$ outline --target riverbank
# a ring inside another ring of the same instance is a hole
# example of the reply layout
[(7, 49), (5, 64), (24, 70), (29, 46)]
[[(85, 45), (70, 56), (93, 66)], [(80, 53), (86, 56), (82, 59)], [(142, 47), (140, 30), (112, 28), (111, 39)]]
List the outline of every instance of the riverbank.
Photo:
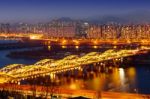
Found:
[[(136, 65), (132, 65), (126, 64), (126, 66), (124, 67), (129, 67), (131, 68), (118, 68), (114, 70), (115, 71), (111, 73), (103, 72), (99, 72), (94, 74), (94, 78), (90, 78), (86, 79), (87, 80), (81, 78), (77, 78), (61, 77), (62, 78), (62, 82), (61, 80), (63, 86), (61, 87), (69, 89), (72, 88), (91, 90), (95, 90), (95, 88), (100, 88), (101, 90), (108, 91), (127, 92), (134, 92), (135, 94), (135, 89), (138, 90), (138, 93), (149, 94), (150, 90), (150, 86), (149, 85), (150, 81), (149, 77), (150, 77), (149, 69), (150, 71), (149, 65), (142, 66)], [(55, 57), (59, 57), (55, 59), (58, 59), (65, 56), (62, 55), (68, 55), (77, 54), (82, 55), (89, 52), (101, 51), (102, 52), (107, 49), (96, 48), (98, 49), (83, 48), (79, 47), (80, 48), (68, 48), (70, 49), (65, 48), (61, 48), (61, 50), (58, 49), (60, 48), (56, 48), (50, 47), (50, 49), (48, 48), (44, 48), (45, 52), (45, 56), (47, 55), (48, 57), (52, 55)], [(35, 55), (37, 58), (41, 55), (41, 57), (43, 53), (42, 50), (44, 49), (38, 49), (36, 54), (33, 53), (37, 51), (35, 50), (29, 49), (27, 50), (13, 50), (10, 52), (21, 52), (17, 55), (20, 56), (25, 52), (28, 53), (28, 51), (30, 51), (29, 56)], [(19, 61), (17, 60), (23, 59), (25, 58), (10, 58), (8, 58), (15, 62), (12, 63), (19, 63)], [(33, 58), (26, 58), (29, 61), (25, 61), (25, 65), (26, 64)], [(37, 54), (40, 52), (42, 54)], [(91, 72), (92, 74), (93, 76), (93, 72)], [(6, 62), (8, 61), (6, 60), (5, 60)], [(144, 55), (143, 58), (144, 60)], [(53, 58), (52, 56), (51, 58)]]
[[(17, 59), (34, 59), (39, 60), (48, 58), (51, 59), (61, 59), (69, 55), (77, 55), (81, 56), (90, 52), (103, 52), (109, 49), (112, 49), (110, 48), (94, 48), (91, 46), (86, 47), (82, 46), (79, 47), (81, 48), (77, 48), (74, 46), (68, 46), (70, 47), (64, 46), (66, 47), (62, 46), (45, 46), (40, 49), (33, 49), (31, 48), (30, 50), (18, 51), (12, 51), (6, 55), (8, 58)], [(143, 65), (150, 64), (150, 51), (147, 51), (149, 52), (139, 54), (139, 55), (132, 56), (127, 58), (124, 58), (124, 60), (123, 64), (126, 65), (134, 65), (138, 66), (139, 65)], [(116, 50), (118, 50), (117, 48)]]
[(24, 42), (20, 41), (12, 41), (5, 43), (1, 41), (0, 44), (0, 50), (14, 49), (28, 48), (39, 47), (45, 46), (41, 43), (43, 42), (28, 41)]
[(65, 56), (72, 55), (80, 55), (85, 54), (91, 52), (103, 52), (109, 48), (97, 48), (97, 49), (84, 47), (76, 48), (75, 47), (75, 46), (70, 47), (66, 48), (63, 48), (63, 45), (62, 47), (60, 46), (54, 46), (50, 48), (48, 47), (43, 47), (42, 49), (38, 50), (34, 50), (18, 51), (13, 51), (8, 54), (7, 57), (12, 58), (16, 58), (16, 59), (20, 58), (27, 59), (42, 59), (46, 58), (57, 59), (61, 59), (65, 57)]
[(39, 60), (37, 59), (30, 59), (32, 58), (29, 59), (25, 58), (27, 59), (22, 58), (18, 58), (14, 59), (16, 58), (10, 58), (6, 56), (11, 52), (15, 51), (19, 51), (32, 50), (30, 49), (34, 50), (41, 49), (41, 47), (34, 47), (30, 48), (23, 48), (19, 49), (21, 48), (11, 49), (0, 50), (0, 68), (10, 64), (32, 64), (36, 62), (37, 61)]
[[(6, 91), (0, 91), (0, 95), (2, 92), (2, 96), (6, 96), (5, 97), (9, 95), (10, 96), (15, 97), (19, 97), (16, 99), (21, 99), (21, 97), (26, 97), (28, 99), (33, 99), (31, 98), (38, 99), (44, 99), (52, 97), (50, 98), (56, 98), (56, 97), (60, 98), (64, 98), (65, 96), (65, 99), (92, 99), (101, 98), (118, 99), (130, 99), (134, 98), (141, 99), (149, 99), (150, 97), (150, 95), (138, 94), (125, 93), (119, 92), (105, 92), (101, 91), (85, 90), (76, 90), (66, 89), (59, 87), (54, 87), (53, 90), (53, 92), (50, 87), (36, 86), (34, 89), (33, 86), (27, 85), (15, 85), (15, 90), (18, 90), (18, 92), (16, 92), (12, 90), (12, 92)], [(7, 88), (6, 86), (5, 90), (12, 89), (13, 89), (13, 86), (7, 85)], [(13, 92), (16, 96), (12, 95)], [(74, 97), (79, 97), (77, 98), (72, 98)], [(46, 89), (48, 88), (49, 90)]]

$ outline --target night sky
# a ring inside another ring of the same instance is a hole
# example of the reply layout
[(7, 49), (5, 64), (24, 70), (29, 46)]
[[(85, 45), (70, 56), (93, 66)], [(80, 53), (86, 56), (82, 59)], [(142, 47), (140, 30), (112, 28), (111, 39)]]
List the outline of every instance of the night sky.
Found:
[(62, 17), (69, 17), (78, 19), (81, 18), (85, 18), (94, 16), (98, 16), (116, 14), (116, 15), (119, 14), (134, 13), (141, 11), (150, 11), (150, 0), (0, 0), (0, 22), (8, 22), (27, 21), (33, 22), (36, 21), (45, 21), (49, 20), (53, 18)]

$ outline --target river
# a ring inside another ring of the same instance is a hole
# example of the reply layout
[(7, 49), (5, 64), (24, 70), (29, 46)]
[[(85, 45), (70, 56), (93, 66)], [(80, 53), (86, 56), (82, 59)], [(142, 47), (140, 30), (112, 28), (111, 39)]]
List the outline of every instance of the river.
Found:
[[(6, 56), (7, 54), (12, 51), (19, 51), (23, 50), (21, 51), (26, 50), (32, 49), (30, 48), (24, 48), (22, 49), (10, 49), (4, 50), (0, 50), (0, 67), (3, 67), (10, 64), (32, 64), (36, 62), (38, 60), (32, 59), (25, 59), (13, 58), (15, 59), (7, 57)], [(33, 49), (31, 50), (35, 49), (37, 48), (32, 48)]]
[(93, 73), (92, 77), (89, 77), (85, 79), (80, 78), (68, 77), (63, 77), (61, 80), (61, 87), (72, 89), (85, 89), (98, 91), (102, 91), (119, 92), (124, 92), (135, 93), (150, 94), (150, 68), (148, 67), (143, 66), (141, 67), (136, 67), (132, 66), (130, 67), (125, 69), (121, 68), (113, 68), (113, 72), (111, 73), (101, 72)]
[[(112, 73), (100, 72), (94, 73), (92, 78), (90, 77), (86, 79), (80, 78), (64, 77), (61, 79), (61, 83), (60, 85), (65, 88), (74, 89), (84, 89), (95, 90), (100, 91), (98, 90), (104, 91), (108, 91), (123, 92), (140, 93), (146, 94), (150, 94), (150, 66), (146, 65), (140, 66), (130, 66), (130, 67), (125, 69), (121, 68), (113, 68), (113, 72)], [(24, 64), (32, 64), (36, 62), (38, 60), (32, 59), (34, 60), (28, 59), (14, 59), (6, 57), (7, 54), (11, 51), (26, 50), (30, 50), (26, 48), (27, 49), (18, 49), (0, 50), (0, 67), (2, 67), (6, 65), (17, 63)]]

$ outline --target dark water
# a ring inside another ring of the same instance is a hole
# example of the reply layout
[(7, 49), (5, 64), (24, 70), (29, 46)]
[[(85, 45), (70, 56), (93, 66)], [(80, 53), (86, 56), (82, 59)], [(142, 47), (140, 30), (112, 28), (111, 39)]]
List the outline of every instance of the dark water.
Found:
[(10, 43), (8, 44), (13, 43), (17, 43), (19, 41), (15, 40), (0, 40), (0, 44), (7, 44)]
[[(23, 59), (14, 59), (6, 57), (7, 54), (12, 51), (20, 51), (32, 49), (38, 49), (36, 48), (24, 48), (20, 49), (12, 49), (0, 50), (0, 68), (10, 64), (16, 64), (14, 63), (21, 64), (31, 64), (35, 62), (37, 61), (35, 60), (33, 60), (29, 59), (31, 60)], [(19, 41), (15, 40), (0, 40), (0, 44), (5, 44), (16, 43)]]
[[(100, 91), (105, 91), (122, 92), (139, 93), (146, 94), (150, 94), (150, 65), (148, 64), (146, 65), (128, 66), (127, 67), (129, 68), (113, 68), (113, 70), (111, 73), (105, 72), (93, 72), (92, 75), (90, 74), (92, 77), (91, 77), (84, 79), (82, 77), (82, 79), (71, 77), (63, 77), (61, 80), (61, 86), (65, 88), (76, 89), (86, 89)], [(97, 48), (97, 46), (95, 50), (95, 48), (92, 50), (96, 51), (100, 51), (101, 50), (96, 50)], [(76, 49), (79, 50), (80, 50), (80, 48)], [(84, 50), (86, 50), (85, 48)]]
[(100, 91), (124, 92), (137, 93), (150, 94), (150, 68), (142, 66), (143, 67), (136, 67), (131, 66), (131, 67), (125, 69), (121, 68), (113, 68), (113, 72), (111, 73), (93, 73), (91, 77), (84, 79), (75, 78), (71, 77), (63, 77), (61, 80), (61, 86), (65, 88), (76, 89), (86, 89)]
[[(121, 68), (113, 68), (113, 72), (111, 73), (102, 72), (92, 73), (92, 77), (89, 77), (85, 79), (69, 77), (63, 77), (60, 79), (61, 83), (60, 85), (65, 88), (76, 89), (84, 89), (95, 90), (100, 91), (98, 90), (108, 91), (123, 92), (140, 93), (146, 94), (150, 94), (150, 66), (148, 65), (142, 65), (140, 66), (130, 66), (130, 67), (125, 69)], [(30, 60), (24, 59), (14, 59), (6, 57), (6, 56), (10, 51), (21, 50), (28, 50), (26, 49), (16, 49), (14, 50), (1, 50), (0, 53), (0, 67), (2, 67), (6, 65), (15, 63), (28, 64), (32, 64), (37, 61), (35, 60), (34, 60), (28, 59)], [(76, 47), (77, 50), (80, 50), (78, 49), (80, 48)]]
[[(0, 50), (0, 68), (10, 64), (32, 64), (36, 62), (38, 60), (26, 59), (15, 59), (6, 57), (7, 54), (12, 51), (18, 51), (29, 50), (29, 48), (25, 48), (23, 49), (10, 49), (4, 50)], [(32, 50), (34, 49), (33, 47)], [(36, 48), (35, 47), (35, 49), (36, 49)]]

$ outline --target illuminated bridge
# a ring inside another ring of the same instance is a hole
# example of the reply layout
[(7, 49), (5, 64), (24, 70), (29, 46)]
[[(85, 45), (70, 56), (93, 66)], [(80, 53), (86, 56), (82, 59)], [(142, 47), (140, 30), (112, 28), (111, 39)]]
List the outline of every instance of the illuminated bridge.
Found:
[(48, 59), (44, 59), (39, 61), (36, 63), (32, 65), (16, 64), (14, 64), (6, 66), (5, 67), (0, 69), (0, 78), (1, 83), (7, 82), (18, 83), (23, 80), (43, 76), (43, 77), (48, 75), (52, 78), (54, 78), (55, 74), (60, 73), (77, 69), (82, 71), (85, 68), (90, 65), (97, 66), (97, 65), (105, 67), (106, 66), (105, 61), (110, 61), (115, 63), (124, 61), (123, 60), (123, 58), (139, 54), (139, 53), (143, 52), (143, 49), (138, 49), (134, 50), (108, 50), (102, 53), (98, 52), (91, 52), (82, 56), (75, 55), (71, 55), (59, 60)]

